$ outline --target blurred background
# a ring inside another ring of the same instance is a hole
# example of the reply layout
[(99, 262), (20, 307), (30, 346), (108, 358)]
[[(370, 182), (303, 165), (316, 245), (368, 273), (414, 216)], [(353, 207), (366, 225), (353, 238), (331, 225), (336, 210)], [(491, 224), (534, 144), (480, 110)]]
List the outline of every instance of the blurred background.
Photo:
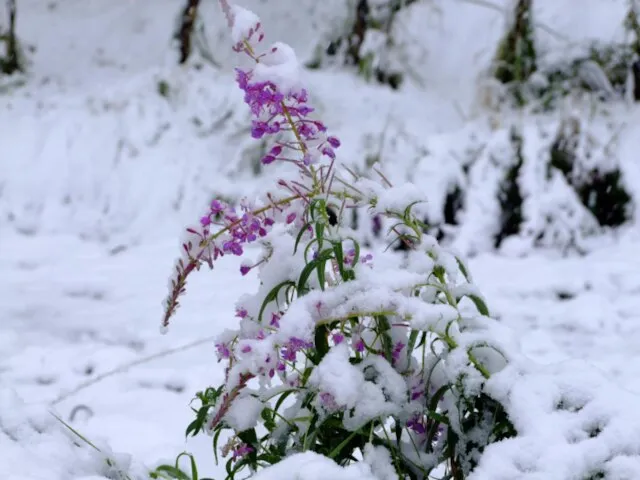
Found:
[[(193, 417), (187, 405), (194, 393), (222, 379), (211, 338), (233, 322), (234, 300), (256, 284), (239, 276), (237, 261), (225, 258), (213, 273), (196, 275), (168, 336), (160, 337), (158, 327), (169, 276), (185, 225), (196, 223), (213, 197), (234, 201), (266, 191), (278, 177), (280, 167), (259, 164), (268, 144), (251, 138), (249, 114), (232, 74), (240, 59), (231, 49), (226, 23), (215, 0), (0, 0), (0, 392), (0, 425), (27, 415), (31, 406), (52, 408), (90, 438), (100, 438), (151, 467), (187, 448), (197, 453), (205, 472), (215, 472), (209, 439), (198, 438), (184, 446), (184, 430)], [(470, 259), (472, 271), (494, 314), (519, 332), (525, 352), (541, 364), (583, 358), (625, 388), (640, 392), (635, 381), (640, 373), (640, 236), (638, 231), (640, 178), (640, 0), (242, 0), (242, 5), (261, 16), (267, 43), (283, 41), (293, 45), (304, 68), (304, 80), (319, 115), (342, 142), (339, 160), (365, 176), (376, 162), (398, 183), (409, 180), (421, 187), (429, 201), (427, 224), (440, 241)], [(70, 460), (72, 451), (53, 454), (43, 436), (26, 452), (15, 440), (7, 457), (32, 469), (20, 478), (79, 478), (92, 467)], [(142, 362), (101, 379), (112, 369), (138, 361)], [(369, 225), (359, 222), (364, 236)]]

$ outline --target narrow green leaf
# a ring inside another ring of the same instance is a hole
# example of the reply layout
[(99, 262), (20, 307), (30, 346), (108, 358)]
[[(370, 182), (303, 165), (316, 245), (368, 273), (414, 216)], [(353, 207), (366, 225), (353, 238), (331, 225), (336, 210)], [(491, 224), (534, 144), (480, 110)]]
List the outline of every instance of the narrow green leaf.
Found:
[(277, 299), (279, 292), (282, 288), (286, 286), (291, 285), (296, 286), (293, 282), (289, 280), (284, 281), (277, 285), (266, 295), (258, 315), (258, 321), (262, 323), (262, 316), (265, 309), (268, 304), (273, 301)]
[(185, 456), (189, 457), (191, 470), (191, 480), (198, 480), (199, 476), (198, 477), (198, 472), (195, 460), (192, 454), (191, 454), (187, 452), (182, 452), (176, 457), (175, 466), (178, 469), (180, 469), (179, 462), (181, 457)]
[(218, 428), (214, 436), (213, 441), (214, 458), (217, 466), (219, 462), (218, 453), (218, 443), (222, 430), (221, 428)]
[(329, 453), (328, 457), (332, 459), (337, 455), (338, 455), (343, 448), (357, 435), (358, 435), (359, 431), (354, 431), (344, 440), (338, 445)]
[(177, 480), (192, 480), (189, 476), (180, 470), (180, 469), (170, 465), (162, 465), (156, 468), (156, 472), (161, 472), (169, 475), (169, 478)]
[(472, 300), (481, 315), (488, 316), (490, 316), (489, 310), (486, 304), (482, 298), (476, 295), (466, 295), (468, 298)]
[(297, 251), (300, 242), (304, 234), (311, 225), (311, 223), (309, 222), (304, 224), (297, 236), (296, 239), (294, 246), (294, 256)]

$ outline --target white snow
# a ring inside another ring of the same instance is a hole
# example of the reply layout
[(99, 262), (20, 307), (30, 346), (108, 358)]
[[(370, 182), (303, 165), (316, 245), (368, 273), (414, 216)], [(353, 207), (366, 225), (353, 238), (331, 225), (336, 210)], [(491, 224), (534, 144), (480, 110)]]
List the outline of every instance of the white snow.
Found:
[(249, 10), (238, 5), (232, 5), (230, 9), (231, 18), (230, 22), (232, 26), (231, 29), (231, 36), (234, 43), (235, 44), (249, 38), (250, 34), (255, 31), (260, 22), (260, 18), (256, 14)]
[[(237, 298), (258, 288), (256, 276), (240, 276), (238, 259), (225, 257), (212, 273), (194, 275), (168, 335), (159, 336), (157, 324), (183, 225), (194, 222), (213, 196), (233, 197), (262, 191), (281, 172), (266, 167), (256, 176), (257, 145), (249, 138), (247, 116), (231, 74), (232, 57), (222, 15), (203, 2), (208, 34), (222, 69), (177, 67), (169, 42), (177, 9), (174, 1), (124, 2), (73, 0), (53, 2), (19, 1), (19, 35), (35, 48), (25, 88), (0, 86), (0, 392), (0, 478), (10, 480), (97, 480), (111, 474), (105, 454), (124, 469), (130, 455), (132, 478), (187, 449), (196, 455), (201, 476), (224, 477), (224, 467), (214, 465), (208, 436), (184, 440), (184, 429), (194, 416), (188, 405), (196, 391), (221, 383), (225, 374), (216, 362), (215, 337), (238, 324), (235, 313)], [(496, 171), (481, 167), (499, 159), (507, 131), (490, 132), (484, 123), (466, 123), (484, 113), (474, 98), (478, 76), (484, 71), (501, 33), (507, 1), (495, 1), (498, 11), (469, 2), (420, 2), (402, 14), (399, 61), (413, 66), (416, 83), (400, 93), (366, 84), (349, 73), (329, 71), (306, 73), (304, 80), (319, 115), (341, 139), (340, 158), (359, 171), (377, 154), (395, 186), (414, 181), (403, 200), (426, 199), (428, 212), (440, 211), (441, 194), (461, 172), (457, 156), (470, 148), (481, 166), (472, 171), (471, 223), (466, 223), (453, 247), (465, 253), (478, 253), (468, 264), (492, 314), (506, 327), (501, 343), (520, 341), (525, 355), (496, 375), (489, 385), (495, 395), (504, 398), (522, 437), (489, 447), (473, 480), (563, 479), (590, 473), (600, 463), (608, 479), (639, 479), (640, 387), (640, 237), (636, 224), (601, 240), (583, 256), (560, 257), (557, 252), (533, 250), (527, 238), (504, 255), (487, 252), (487, 232), (494, 228)], [(585, 38), (617, 39), (625, 1), (590, 0), (576, 10), (568, 0), (539, 0), (538, 22), (548, 28), (542, 36), (550, 61)], [(317, 42), (329, 34), (324, 19), (345, 20), (345, 0), (305, 3), (305, 8), (285, 9), (257, 0), (241, 2), (259, 14), (270, 37), (292, 45), (303, 63), (310, 58)], [(280, 479), (294, 471), (307, 472), (303, 479), (388, 479), (391, 474), (383, 451), (368, 449), (363, 462), (344, 468), (313, 453), (298, 454), (254, 476), (259, 480)], [(361, 371), (340, 358), (328, 357), (317, 381), (336, 376), (352, 381), (332, 393), (346, 404), (357, 405), (363, 392), (370, 395), (353, 423), (381, 412), (382, 387), (363, 380)], [(621, 161), (638, 199), (638, 108), (611, 112), (626, 125), (618, 141)], [(260, 402), (247, 396), (228, 416), (237, 428), (252, 426)], [(74, 439), (47, 411), (51, 410), (101, 448), (103, 454), (73, 444)], [(300, 261), (282, 256), (277, 269), (260, 271), (266, 279), (292, 277)], [(536, 226), (551, 203), (572, 202), (559, 187), (545, 193), (538, 217), (526, 220)], [(423, 274), (439, 263), (451, 270), (451, 257), (438, 257), (432, 262), (423, 256), (412, 263), (412, 272)], [(451, 309), (436, 307), (422, 318), (425, 327), (458, 317)], [(99, 376), (130, 362), (190, 343), (185, 349), (151, 359), (100, 380)], [(289, 332), (299, 332), (294, 313), (281, 321)], [(381, 206), (398, 207), (398, 195), (381, 196)], [(411, 278), (390, 275), (389, 284), (401, 289)], [(334, 314), (350, 305), (336, 297)], [(452, 294), (476, 293), (463, 284)], [(168, 96), (157, 93), (163, 81), (168, 85)], [(253, 17), (237, 27), (243, 35)], [(317, 319), (301, 317), (306, 329)], [(568, 410), (553, 409), (561, 399)], [(541, 148), (536, 139), (527, 148)], [(562, 32), (564, 41), (548, 30)]]
[(241, 397), (234, 401), (224, 417), (224, 421), (232, 428), (238, 432), (242, 432), (256, 426), (258, 418), (264, 406), (264, 405), (258, 398), (247, 395), (248, 396)]

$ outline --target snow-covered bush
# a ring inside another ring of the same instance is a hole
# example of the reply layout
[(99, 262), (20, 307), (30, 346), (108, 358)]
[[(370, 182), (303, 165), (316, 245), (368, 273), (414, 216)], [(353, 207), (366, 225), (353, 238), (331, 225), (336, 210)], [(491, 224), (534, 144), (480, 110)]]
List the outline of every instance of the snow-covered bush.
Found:
[(606, 44), (594, 42), (557, 60), (547, 60), (537, 45), (533, 2), (529, 0), (514, 0), (508, 29), (499, 45), (491, 72), (490, 105), (496, 112), (489, 132), (482, 126), (484, 142), (479, 155), (475, 149), (458, 163), (467, 167), (465, 173), (447, 193), (443, 208), (457, 207), (457, 215), (442, 215), (454, 220), (456, 229), (440, 221), (439, 230), (461, 251), (468, 254), (509, 243), (508, 249), (523, 253), (536, 246), (551, 247), (564, 251), (584, 252), (589, 238), (623, 225), (632, 218), (634, 203), (618, 150), (618, 137), (626, 128), (621, 110), (622, 98), (633, 98), (635, 65), (638, 61), (638, 24), (635, 10), (630, 7), (625, 24), (632, 40), (625, 43)]
[(629, 186), (623, 174), (629, 166), (623, 163), (618, 151), (619, 126), (611, 124), (603, 114), (590, 116), (579, 109), (560, 115), (545, 114), (534, 116), (525, 124), (514, 124), (486, 133), (488, 139), (480, 155), (475, 156), (462, 190), (460, 211), (457, 217), (460, 224), (453, 233), (451, 241), (457, 250), (469, 254), (495, 247), (503, 247), (523, 254), (535, 247), (553, 248), (565, 252), (571, 251), (581, 253), (587, 250), (590, 239), (609, 230), (623, 225), (632, 218), (634, 203)]
[(417, 1), (415, 0), (356, 0), (348, 2), (350, 15), (344, 25), (326, 45), (322, 44), (318, 47), (314, 58), (307, 66), (313, 68), (318, 68), (323, 65), (334, 63), (356, 67), (358, 73), (368, 80), (374, 80), (395, 89), (399, 88), (403, 81), (403, 69), (398, 60), (400, 52), (397, 48), (394, 37), (395, 21), (399, 12)]
[[(284, 171), (276, 190), (254, 203), (245, 199), (237, 210), (216, 198), (198, 227), (189, 228), (166, 301), (163, 328), (167, 328), (191, 274), (206, 263), (212, 268), (223, 255), (258, 256), (243, 262), (239, 272), (244, 276), (255, 270), (261, 282), (258, 291), (237, 301), (238, 330), (223, 332), (216, 346), (219, 358), (227, 364), (225, 384), (199, 392), (196, 418), (188, 427), (187, 434), (211, 433), (217, 455), (221, 432), (233, 432), (220, 452), (233, 455), (226, 463), (229, 479), (246, 469), (256, 471), (277, 463), (294, 453), (316, 452), (344, 467), (360, 460), (372, 467), (376, 478), (425, 477), (441, 468), (457, 479), (465, 478), (477, 464), (486, 446), (516, 434), (501, 405), (484, 393), (484, 383), (508, 364), (510, 344), (473, 284), (463, 261), (440, 247), (435, 238), (422, 231), (423, 192), (411, 184), (393, 187), (381, 171), (376, 181), (359, 177), (337, 163), (338, 138), (328, 135), (325, 125), (313, 117), (306, 90), (300, 85), (296, 55), (287, 44), (278, 43), (261, 52), (263, 36), (259, 19), (251, 12), (220, 1), (233, 33), (234, 48), (255, 61), (253, 69), (237, 69), (237, 81), (254, 116), (251, 134), (256, 140), (271, 136), (278, 139), (262, 159), (263, 165), (284, 164), (294, 168)], [(372, 218), (386, 218), (390, 225), (384, 236), (389, 243), (402, 242), (408, 249), (407, 256), (366, 252), (353, 234), (350, 210), (360, 206)]]

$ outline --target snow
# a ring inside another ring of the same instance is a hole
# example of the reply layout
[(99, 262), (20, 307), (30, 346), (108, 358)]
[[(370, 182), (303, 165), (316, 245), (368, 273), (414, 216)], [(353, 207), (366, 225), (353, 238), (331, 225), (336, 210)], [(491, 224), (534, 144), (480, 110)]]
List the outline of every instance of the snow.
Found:
[(359, 463), (343, 468), (339, 466), (331, 460), (313, 452), (306, 452), (299, 454), (293, 455), (281, 462), (257, 473), (252, 478), (256, 480), (279, 480), (283, 478), (289, 478), (294, 471), (295, 478), (307, 480), (318, 480), (329, 478), (340, 480), (380, 480), (372, 472), (369, 466)]
[[(234, 44), (241, 42), (246, 38), (249, 38), (250, 34), (255, 31), (260, 22), (259, 17), (254, 13), (238, 5), (232, 5), (230, 9), (230, 17), (229, 22), (231, 25), (231, 36)], [(225, 2), (221, 2), (224, 8)]]
[(224, 420), (233, 428), (237, 431), (241, 432), (255, 427), (259, 416), (264, 406), (264, 404), (257, 398), (250, 396), (245, 396), (237, 399), (232, 405), (224, 416)]
[[(0, 479), (96, 480), (111, 475), (105, 454), (123, 468), (131, 458), (130, 476), (172, 459), (185, 448), (196, 455), (201, 476), (221, 477), (225, 468), (213, 464), (209, 438), (184, 439), (184, 428), (194, 418), (188, 404), (196, 391), (221, 382), (225, 373), (216, 362), (214, 337), (238, 324), (235, 314), (237, 298), (258, 288), (256, 277), (239, 275), (239, 261), (225, 257), (212, 274), (195, 275), (168, 336), (159, 336), (157, 324), (182, 225), (195, 221), (214, 195), (234, 197), (258, 192), (279, 174), (269, 170), (253, 176), (253, 152), (241, 99), (228, 72), (232, 57), (225, 45), (214, 52), (222, 70), (178, 68), (169, 49), (169, 28), (176, 13), (174, 1), (158, 0), (150, 10), (139, 2), (75, 1), (46, 4), (33, 0), (20, 3), (20, 35), (35, 46), (28, 86), (0, 97), (0, 407)], [(560, 257), (555, 251), (533, 250), (527, 241), (501, 254), (487, 252), (486, 235), (496, 215), (490, 194), (496, 171), (476, 169), (471, 173), (473, 222), (467, 223), (453, 247), (467, 253), (478, 253), (468, 265), (493, 314), (521, 344), (526, 357), (501, 370), (489, 386), (505, 400), (522, 437), (489, 447), (474, 479), (565, 479), (601, 468), (610, 479), (639, 479), (640, 418), (637, 413), (640, 367), (640, 239), (636, 225), (604, 239), (583, 256)], [(429, 45), (429, 52), (408, 48), (401, 60), (422, 67), (416, 74), (428, 91), (410, 85), (401, 94), (367, 84), (345, 72), (313, 72), (304, 79), (324, 121), (341, 136), (341, 156), (357, 169), (365, 169), (367, 155), (383, 152), (381, 162), (396, 186), (415, 179), (420, 191), (408, 190), (406, 200), (427, 197), (427, 208), (438, 211), (439, 195), (460, 172), (451, 152), (473, 147), (472, 135), (489, 138), (490, 146), (479, 152), (481, 165), (490, 163), (506, 141), (504, 129), (491, 136), (485, 127), (464, 123), (480, 111), (473, 99), (477, 76), (483, 71), (501, 32), (505, 0), (497, 11), (467, 2), (441, 2), (436, 10), (426, 1), (402, 14), (403, 44)], [(283, 11), (256, 0), (245, 4), (259, 13), (270, 36), (290, 43), (305, 61), (324, 32), (320, 18), (345, 16), (345, 1), (312, 2), (314, 25), (308, 25), (309, 11)], [(615, 38), (623, 3), (590, 0), (588, 5), (563, 16), (567, 2), (541, 1), (538, 21), (578, 42), (586, 37)], [(365, 449), (363, 462), (345, 468), (307, 451), (259, 473), (257, 479), (281, 478), (294, 471), (306, 471), (305, 478), (391, 479), (388, 458), (378, 447)], [(333, 396), (355, 406), (365, 387), (371, 390), (363, 416), (377, 414), (384, 402), (383, 387), (364, 381), (360, 370), (330, 356), (318, 375), (351, 376)], [(629, 125), (619, 140), (622, 163), (638, 196), (638, 109), (613, 113)], [(252, 426), (260, 401), (246, 396), (227, 416), (237, 428)], [(52, 410), (102, 449), (101, 455), (76, 440), (49, 414)], [(189, 347), (142, 363), (100, 380), (110, 370), (189, 343)], [(261, 270), (263, 278), (294, 274), (298, 259), (283, 259), (277, 271)], [(455, 312), (442, 308), (424, 317), (424, 327), (452, 319)], [(222, 37), (224, 21), (208, 9), (212, 38)], [(409, 260), (414, 274), (430, 271), (434, 264), (424, 257)], [(549, 62), (567, 43), (548, 33)], [(295, 318), (295, 311), (281, 322), (294, 333), (310, 318)], [(555, 187), (541, 207), (565, 199)], [(410, 279), (390, 275), (388, 283), (400, 288)], [(162, 80), (170, 86), (168, 98), (156, 93)], [(553, 408), (561, 398), (578, 411)], [(394, 193), (380, 205), (397, 207)], [(399, 391), (388, 371), (388, 391)], [(450, 257), (434, 259), (452, 270)], [(453, 294), (477, 293), (463, 285)], [(420, 23), (420, 9), (428, 15), (427, 27)], [(382, 133), (391, 131), (389, 142), (379, 144)], [(594, 426), (603, 430), (590, 439)], [(516, 342), (505, 332), (504, 343)]]

